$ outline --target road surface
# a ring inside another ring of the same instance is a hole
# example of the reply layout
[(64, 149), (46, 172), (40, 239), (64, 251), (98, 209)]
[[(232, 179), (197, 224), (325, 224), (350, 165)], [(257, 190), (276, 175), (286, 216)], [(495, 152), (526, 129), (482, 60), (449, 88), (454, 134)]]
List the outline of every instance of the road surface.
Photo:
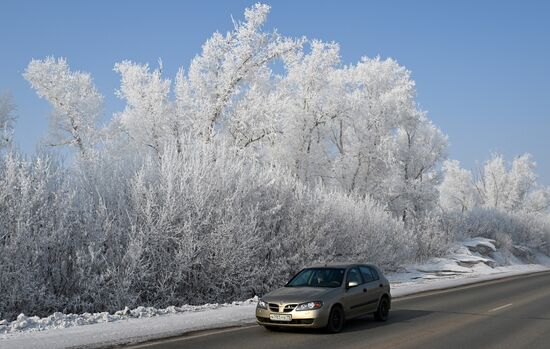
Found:
[(488, 282), (452, 289), (411, 296), (394, 300), (388, 323), (376, 323), (371, 316), (348, 322), (342, 333), (332, 335), (317, 331), (296, 330), (281, 332), (270, 332), (256, 325), (194, 333), (185, 336), (128, 347), (134, 349), (218, 348), (259, 349), (284, 348), (378, 348), (442, 348), (446, 349), (459, 348), (473, 349), (478, 348), (490, 349), (495, 348), (530, 348), (550, 348), (550, 273), (546, 272)]

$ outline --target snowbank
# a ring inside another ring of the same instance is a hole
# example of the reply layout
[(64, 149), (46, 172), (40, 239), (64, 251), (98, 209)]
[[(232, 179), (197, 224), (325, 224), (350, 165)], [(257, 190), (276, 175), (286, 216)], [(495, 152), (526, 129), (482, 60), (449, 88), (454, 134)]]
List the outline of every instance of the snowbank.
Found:
[(419, 272), (418, 273), (410, 272), (390, 274), (389, 277), (392, 289), (392, 297), (397, 298), (427, 291), (439, 290), (471, 284), (486, 281), (495, 280), (508, 277), (545, 271), (550, 270), (549, 266), (534, 264), (528, 264), (524, 265), (517, 265), (491, 268), (489, 267), (482, 267), (468, 274), (456, 275), (442, 275), (436, 276), (432, 274)]
[(179, 307), (173, 305), (163, 309), (159, 309), (152, 307), (145, 307), (141, 306), (134, 309), (125, 308), (112, 314), (105, 312), (98, 313), (68, 314), (57, 312), (47, 317), (41, 318), (36, 316), (28, 317), (23, 314), (19, 315), (16, 320), (9, 322), (5, 320), (0, 320), (0, 335), (19, 332), (34, 332), (52, 329), (57, 329), (102, 323), (106, 323), (135, 318), (140, 319), (172, 314), (198, 312), (223, 308), (233, 308), (237, 307), (255, 305), (257, 301), (257, 297), (245, 301), (222, 304), (207, 304), (198, 306), (186, 305)]
[[(548, 270), (550, 265), (550, 258), (539, 253), (536, 253), (525, 247), (521, 247), (524, 252), (521, 256), (516, 256), (499, 251), (495, 245), (495, 240), (478, 237), (460, 242), (451, 247), (450, 252), (445, 258), (432, 258), (423, 263), (406, 267), (403, 272), (388, 274), (392, 287), (392, 296), (398, 297), (420, 292), (459, 286), (472, 283), (540, 271)], [(537, 264), (529, 263), (533, 261)]]
[(29, 331), (0, 335), (0, 349), (27, 349), (86, 348), (97, 348), (143, 342), (149, 340), (175, 336), (194, 331), (247, 324), (253, 321), (255, 304), (245, 304), (238, 306), (228, 306), (193, 312), (185, 312), (160, 316), (140, 318), (129, 318), (113, 322), (103, 322), (85, 326), (51, 329), (43, 331)]

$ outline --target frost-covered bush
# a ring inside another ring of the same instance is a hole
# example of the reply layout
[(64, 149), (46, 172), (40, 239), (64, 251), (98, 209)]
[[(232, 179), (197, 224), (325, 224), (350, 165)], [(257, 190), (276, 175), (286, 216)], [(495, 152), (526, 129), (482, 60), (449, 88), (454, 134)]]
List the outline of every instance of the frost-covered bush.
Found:
[(0, 313), (12, 315), (19, 309), (29, 309), (36, 310), (36, 302), (40, 303), (40, 310), (52, 310), (60, 304), (66, 302), (65, 297), (76, 281), (72, 276), (76, 256), (74, 246), (78, 237), (73, 236), (72, 221), (79, 218), (70, 209), (73, 198), (66, 188), (65, 173), (55, 162), (46, 157), (39, 157), (28, 161), (12, 153), (8, 154), (0, 159), (0, 295)]
[(504, 252), (507, 253), (511, 253), (513, 250), (514, 242), (510, 234), (503, 232), (499, 232), (495, 234), (495, 245), (499, 250)]
[(300, 268), (307, 264), (337, 260), (371, 260), (385, 267), (391, 267), (413, 257), (414, 251), (401, 224), (390, 217), (370, 199), (359, 200), (344, 194), (328, 191), (320, 186), (312, 188), (303, 184), (284, 169), (264, 166), (253, 158), (239, 153), (236, 149), (224, 144), (192, 144), (186, 143), (181, 153), (166, 150), (159, 161), (151, 157), (131, 180), (131, 217), (132, 241), (140, 246), (142, 264), (136, 286), (141, 292), (141, 302), (176, 302), (183, 298), (192, 302), (200, 302), (249, 296), (279, 285)]
[(444, 163), (443, 168), (444, 179), (439, 187), (441, 213), (449, 223), (447, 231), (458, 237), (466, 237), (481, 236), (496, 240), (502, 247), (511, 251), (515, 245), (522, 245), (548, 253), (549, 249), (548, 243), (550, 235), (550, 215), (548, 210), (550, 206), (550, 188), (537, 184), (536, 164), (529, 154), (520, 155), (508, 163), (500, 154), (493, 154), (491, 159), (486, 161), (475, 177), (470, 171), (460, 168), (458, 161), (448, 161)]
[(411, 223), (409, 228), (414, 239), (416, 247), (416, 259), (421, 260), (431, 257), (444, 255), (449, 249), (452, 243), (456, 241), (456, 232), (453, 228), (453, 224), (452, 217), (437, 211), (434, 211), (429, 214), (416, 218)]
[(94, 158), (80, 159), (71, 171), (62, 170), (51, 160), (40, 158), (26, 161), (13, 155), (4, 158), (0, 166), (3, 175), (1, 221), (3, 234), (0, 246), (0, 290), (5, 297), (0, 298), (0, 310), (4, 316), (12, 317), (21, 312), (44, 315), (56, 310), (72, 312), (110, 311), (129, 306), (166, 306), (174, 304), (214, 302), (240, 299), (262, 293), (285, 282), (289, 276), (308, 264), (335, 261), (371, 261), (385, 268), (393, 268), (415, 257), (416, 246), (408, 231), (370, 198), (362, 199), (318, 186), (307, 186), (285, 169), (263, 164), (254, 157), (226, 144), (184, 142), (179, 153), (171, 146), (158, 157), (152, 154), (139, 159), (96, 154)]
[(548, 254), (550, 251), (549, 245), (550, 239), (550, 218), (548, 214), (536, 213), (527, 213), (523, 212), (517, 213), (504, 211), (495, 209), (479, 208), (467, 211), (462, 214), (452, 216), (453, 224), (452, 229), (456, 237), (465, 238), (477, 236), (493, 239), (503, 246), (522, 245)]
[(550, 253), (550, 216), (546, 213), (508, 212), (502, 210), (477, 207), (463, 212), (457, 211), (436, 211), (424, 216), (415, 219), (409, 228), (416, 242), (416, 259), (423, 259), (435, 256), (443, 255), (447, 252), (454, 242), (475, 237), (483, 237), (495, 240), (500, 251), (514, 253), (515, 246), (522, 246), (548, 254)]

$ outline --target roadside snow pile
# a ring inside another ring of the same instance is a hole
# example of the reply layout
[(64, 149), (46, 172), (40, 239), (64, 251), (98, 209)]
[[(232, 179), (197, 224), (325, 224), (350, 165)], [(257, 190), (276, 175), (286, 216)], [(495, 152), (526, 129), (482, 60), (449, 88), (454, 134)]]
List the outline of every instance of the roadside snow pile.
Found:
[(530, 264), (534, 264), (549, 265), (549, 259), (542, 256), (523, 246), (514, 246), (510, 252), (506, 252), (498, 250), (495, 240), (480, 237), (476, 237), (458, 243), (453, 246), (447, 256), (442, 258), (432, 258), (425, 262), (409, 266), (401, 272), (389, 274), (388, 277), (392, 283), (392, 287), (399, 287), (416, 283), (422, 283), (424, 279), (428, 282), (432, 280), (444, 278), (450, 279), (454, 278), (473, 277), (481, 275), (496, 274), (508, 271), (515, 266), (521, 267)]
[(450, 276), (474, 272), (476, 268), (483, 268), (488, 267), (493, 268), (499, 264), (492, 258), (497, 251), (494, 240), (483, 238), (474, 238), (458, 243), (450, 249), (450, 254), (443, 258), (433, 258), (422, 264), (413, 265), (411, 269), (428, 274), (420, 276), (423, 278), (432, 278), (432, 274), (439, 276)]
[(470, 268), (463, 267), (457, 264), (455, 260), (446, 258), (432, 258), (430, 261), (423, 264), (414, 266), (415, 269), (421, 272), (438, 274), (439, 275), (444, 275), (449, 274), (453, 275), (461, 273), (467, 273), (472, 272)]
[(478, 238), (473, 238), (462, 242), (461, 244), (466, 247), (472, 252), (479, 253), (483, 255), (487, 255), (492, 252), (496, 252), (497, 250), (495, 246), (495, 240), (485, 238), (477, 237)]
[(65, 328), (77, 326), (101, 323), (105, 323), (134, 318), (148, 318), (162, 315), (183, 313), (198, 312), (228, 307), (236, 307), (246, 305), (256, 304), (257, 296), (248, 300), (221, 304), (207, 304), (198, 306), (188, 305), (184, 305), (180, 307), (172, 306), (163, 309), (159, 309), (152, 307), (146, 307), (140, 306), (134, 309), (130, 309), (127, 307), (112, 314), (105, 312), (98, 313), (68, 314), (57, 312), (47, 317), (41, 318), (37, 316), (28, 317), (24, 314), (20, 314), (15, 321), (0, 320), (0, 335), (19, 332), (34, 332), (57, 328)]

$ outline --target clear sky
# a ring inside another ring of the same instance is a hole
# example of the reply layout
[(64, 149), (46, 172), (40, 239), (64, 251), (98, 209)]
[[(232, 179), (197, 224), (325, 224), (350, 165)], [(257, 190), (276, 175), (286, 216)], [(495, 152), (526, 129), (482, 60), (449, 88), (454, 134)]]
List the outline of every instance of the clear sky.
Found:
[[(272, 7), (268, 28), (276, 28), (286, 36), (302, 36), (340, 43), (342, 58), (345, 63), (357, 62), (362, 55), (392, 57), (412, 71), (417, 87), (419, 104), (450, 138), (449, 157), (460, 160), (465, 167), (474, 168), (477, 161), (485, 161), (493, 151), (501, 152), (509, 159), (525, 152), (533, 154), (539, 166), (540, 182), (550, 186), (550, 14), (550, 1), (541, 0), (493, 1), (388, 0), (370, 1), (277, 1), (267, 1)], [(232, 28), (231, 15), (236, 19), (242, 18), (243, 9), (256, 1), (164, 1), (160, 0), (112, 1), (91, 0), (55, 1), (1, 0), (0, 5), (0, 91), (10, 90), (17, 105), (18, 123), (16, 130), (16, 141), (24, 152), (33, 153), (37, 142), (47, 133), (47, 118), (50, 108), (46, 102), (38, 98), (21, 75), (30, 59), (53, 55), (66, 58), (73, 69), (91, 72), (98, 89), (106, 96), (105, 121), (123, 105), (113, 94), (119, 83), (118, 76), (112, 69), (115, 62), (127, 59), (156, 66), (158, 58), (162, 58), (166, 74), (173, 77), (179, 66), (187, 68), (191, 59), (200, 51), (201, 44), (216, 30), (226, 32)]]

